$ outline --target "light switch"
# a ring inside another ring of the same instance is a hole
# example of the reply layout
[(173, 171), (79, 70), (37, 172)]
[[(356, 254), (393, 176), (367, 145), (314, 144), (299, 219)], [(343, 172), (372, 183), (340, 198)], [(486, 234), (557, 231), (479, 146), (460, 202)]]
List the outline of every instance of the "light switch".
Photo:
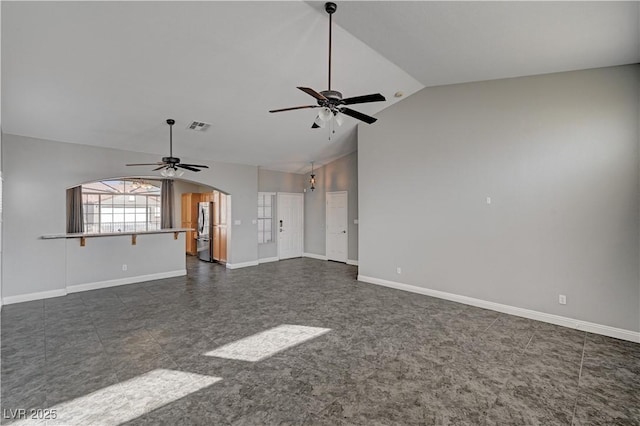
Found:
[(359, 223), (358, 219), (354, 219), (354, 224), (358, 224)]
[(491, 197), (486, 197), (486, 202), (487, 204), (491, 204)]
[(241, 220), (234, 220), (234, 225), (241, 225)]
[(253, 225), (256, 225), (257, 224), (257, 220), (255, 219), (253, 219), (252, 222)]

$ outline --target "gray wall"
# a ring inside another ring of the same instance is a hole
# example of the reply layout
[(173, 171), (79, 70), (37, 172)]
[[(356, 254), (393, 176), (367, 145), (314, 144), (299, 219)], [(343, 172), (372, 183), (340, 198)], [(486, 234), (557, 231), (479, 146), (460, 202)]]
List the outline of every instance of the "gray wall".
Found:
[[(304, 176), (305, 175), (260, 169), (258, 171), (258, 192), (271, 192), (275, 193), (279, 192), (302, 193), (304, 189)], [(259, 259), (264, 259), (277, 257), (277, 242), (272, 243), (258, 244), (258, 251)], [(277, 209), (274, 209), (273, 214), (277, 216)], [(257, 211), (257, 196), (256, 198), (256, 213)]]
[(301, 174), (281, 172), (263, 169), (258, 169), (258, 190), (261, 192), (278, 192), (301, 193), (303, 192), (305, 185), (305, 177)]
[[(359, 127), (360, 275), (373, 277), (636, 331), (640, 330), (639, 237), (639, 86), (640, 66), (636, 65), (428, 88), (379, 113), (376, 125)], [(558, 305), (558, 294), (566, 294), (568, 305)]]
[[(348, 191), (348, 260), (358, 261), (358, 225), (353, 222), (358, 218), (358, 153), (354, 152), (315, 170), (316, 178), (316, 188), (313, 192), (309, 190), (305, 193), (305, 252), (324, 256), (326, 252), (326, 192), (341, 191)], [(310, 174), (304, 175), (304, 181), (307, 188)]]
[[(118, 236), (94, 238), (87, 239), (85, 247), (81, 247), (78, 239), (61, 240), (65, 244), (66, 262), (66, 283), (67, 287), (77, 286), (132, 277), (142, 277), (165, 273), (178, 272), (182, 271), (183, 276), (186, 272), (185, 245), (185, 233), (179, 234), (179, 238), (175, 241), (173, 233), (163, 234), (141, 235), (137, 237), (136, 245), (132, 245), (130, 237)], [(127, 271), (122, 271), (123, 264), (127, 264)], [(144, 278), (137, 281), (145, 281)]]
[[(103, 178), (127, 176), (136, 173), (148, 173), (147, 169), (134, 170), (123, 165), (132, 162), (155, 162), (159, 156), (132, 152), (56, 142), (5, 134), (2, 143), (2, 167), (4, 174), (4, 214), (2, 250), (2, 296), (6, 297), (60, 289), (65, 286), (65, 240), (41, 240), (40, 235), (65, 233), (65, 189), (78, 184)], [(193, 181), (203, 185), (213, 186), (232, 195), (232, 219), (241, 221), (240, 225), (231, 225), (229, 264), (257, 261), (257, 226), (251, 223), (256, 218), (257, 182), (257, 167), (212, 162), (205, 159), (184, 159), (186, 162), (204, 162), (212, 167), (189, 176)], [(105, 263), (103, 268), (114, 268), (109, 264)]]

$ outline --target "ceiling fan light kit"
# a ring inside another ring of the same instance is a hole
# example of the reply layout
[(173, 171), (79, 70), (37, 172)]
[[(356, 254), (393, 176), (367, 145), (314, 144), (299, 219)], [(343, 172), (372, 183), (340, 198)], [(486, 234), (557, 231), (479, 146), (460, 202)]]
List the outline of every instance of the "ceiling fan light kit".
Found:
[(178, 170), (174, 168), (167, 167), (161, 171), (161, 175), (165, 177), (169, 177), (171, 178), (176, 177), (180, 177), (184, 175), (184, 171)]
[(270, 110), (271, 113), (302, 109), (321, 108), (311, 128), (324, 128), (327, 122), (331, 123), (331, 128), (333, 133), (333, 121), (340, 126), (344, 121), (344, 114), (369, 124), (374, 123), (377, 119), (349, 108), (345, 105), (386, 101), (385, 97), (379, 93), (353, 97), (343, 99), (342, 93), (331, 89), (332, 51), (332, 15), (337, 11), (337, 4), (328, 1), (325, 5), (325, 10), (329, 15), (329, 44), (328, 67), (328, 90), (318, 92), (311, 88), (305, 87), (296, 87), (300, 90), (315, 98), (318, 105), (307, 105), (280, 109)]
[(167, 119), (166, 122), (169, 126), (170, 132), (170, 152), (168, 157), (162, 157), (162, 161), (155, 163), (144, 163), (126, 164), (126, 166), (159, 166), (152, 170), (154, 171), (163, 170), (159, 173), (164, 177), (171, 178), (183, 176), (184, 171), (178, 169), (183, 169), (198, 173), (203, 168), (208, 168), (208, 165), (201, 165), (181, 163), (179, 158), (173, 157), (172, 148), (172, 130), (175, 120), (171, 119)]

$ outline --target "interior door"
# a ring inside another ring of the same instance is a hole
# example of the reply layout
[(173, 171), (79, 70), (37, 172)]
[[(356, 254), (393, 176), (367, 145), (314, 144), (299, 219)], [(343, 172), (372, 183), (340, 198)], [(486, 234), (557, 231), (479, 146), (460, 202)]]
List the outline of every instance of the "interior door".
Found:
[(303, 249), (304, 221), (303, 223), (304, 201), (303, 194), (291, 193), (277, 193), (277, 208), (278, 220), (277, 224), (278, 236), (278, 251), (280, 259), (285, 259), (297, 257), (301, 257), (303, 253)]
[(347, 191), (339, 192), (326, 192), (326, 251), (327, 259), (346, 263), (348, 251), (348, 214)]

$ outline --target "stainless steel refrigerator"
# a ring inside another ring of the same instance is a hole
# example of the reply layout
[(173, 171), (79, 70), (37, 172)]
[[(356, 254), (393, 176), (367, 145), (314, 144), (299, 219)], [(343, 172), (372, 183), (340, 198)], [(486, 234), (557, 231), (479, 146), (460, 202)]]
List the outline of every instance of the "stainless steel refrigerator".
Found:
[(213, 213), (214, 203), (210, 202), (200, 202), (198, 205), (198, 224), (197, 247), (197, 254), (199, 259), (205, 261), (214, 262), (213, 254), (214, 226)]

